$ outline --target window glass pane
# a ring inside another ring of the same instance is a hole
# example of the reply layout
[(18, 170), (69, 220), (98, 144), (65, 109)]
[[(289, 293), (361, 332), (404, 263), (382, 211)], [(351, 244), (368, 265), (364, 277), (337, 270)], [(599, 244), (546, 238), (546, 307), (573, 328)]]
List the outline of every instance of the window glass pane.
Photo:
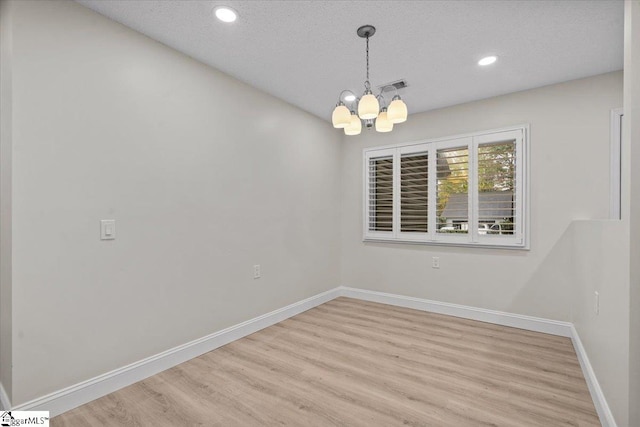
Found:
[(467, 146), (450, 149), (442, 149), (437, 151), (437, 221), (436, 232), (441, 233), (458, 233), (467, 234), (469, 225), (468, 208), (469, 155)]
[(479, 234), (498, 235), (514, 235), (514, 225), (517, 220), (515, 211), (516, 149), (515, 141), (486, 144), (479, 144), (478, 149), (478, 191)]
[(410, 154), (402, 155), (400, 164), (401, 174), (401, 210), (400, 227), (402, 232), (428, 232), (428, 226), (428, 154), (424, 153), (418, 154)]
[(392, 157), (370, 159), (369, 166), (369, 231), (392, 231), (393, 201), (393, 161)]

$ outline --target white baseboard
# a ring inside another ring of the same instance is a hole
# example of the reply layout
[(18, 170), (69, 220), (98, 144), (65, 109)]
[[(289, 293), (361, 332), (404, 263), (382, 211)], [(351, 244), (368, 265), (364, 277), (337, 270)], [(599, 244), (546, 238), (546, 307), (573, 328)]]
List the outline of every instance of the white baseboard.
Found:
[(0, 381), (0, 410), (4, 411), (7, 410), (11, 409), (11, 405), (10, 401), (3, 384)]
[(55, 416), (151, 376), (265, 328), (331, 300), (339, 296), (339, 287), (328, 291), (217, 332), (126, 366), (12, 408), (14, 410), (38, 410), (49, 411), (51, 417)]
[(615, 420), (589, 360), (585, 349), (574, 326), (571, 326), (572, 334), (572, 341), (580, 364), (593, 401), (601, 423), (603, 427), (617, 427)]
[(506, 326), (571, 338), (595, 407), (603, 427), (617, 427), (615, 420), (606, 400), (574, 325), (569, 322), (564, 322), (466, 306), (392, 294), (347, 287), (342, 286), (339, 291), (342, 296), (430, 312), (486, 322)]
[[(12, 408), (14, 410), (48, 410), (52, 417), (108, 394), (189, 360), (336, 298), (342, 296), (425, 311), (562, 336), (571, 338), (603, 427), (616, 427), (615, 421), (590, 364), (584, 348), (573, 325), (569, 323), (455, 304), (341, 286), (255, 318), (134, 363)], [(0, 383), (0, 404), (5, 409), (11, 408), (10, 402), (4, 389)]]
[(569, 322), (564, 322), (486, 309), (405, 296), (347, 287), (341, 287), (340, 292), (342, 296), (419, 310), (501, 325), (566, 337), (572, 337), (571, 329), (573, 325)]

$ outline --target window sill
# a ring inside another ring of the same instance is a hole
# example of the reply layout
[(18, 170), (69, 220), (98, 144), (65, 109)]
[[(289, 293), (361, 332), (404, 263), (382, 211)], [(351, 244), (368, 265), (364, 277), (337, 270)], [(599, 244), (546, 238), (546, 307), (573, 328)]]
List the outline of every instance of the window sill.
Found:
[(494, 249), (524, 251), (529, 251), (530, 247), (526, 245), (498, 244), (474, 243), (445, 242), (439, 241), (424, 241), (406, 240), (394, 239), (374, 238), (366, 237), (362, 239), (363, 243), (378, 243), (401, 244), (432, 246), (455, 247), (490, 249)]

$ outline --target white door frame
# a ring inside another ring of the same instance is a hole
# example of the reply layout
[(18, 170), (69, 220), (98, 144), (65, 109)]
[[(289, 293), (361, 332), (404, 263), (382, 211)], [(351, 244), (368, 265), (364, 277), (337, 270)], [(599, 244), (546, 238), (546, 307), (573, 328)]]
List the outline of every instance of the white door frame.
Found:
[(610, 142), (610, 219), (621, 219), (621, 156), (622, 128), (623, 108), (611, 109)]

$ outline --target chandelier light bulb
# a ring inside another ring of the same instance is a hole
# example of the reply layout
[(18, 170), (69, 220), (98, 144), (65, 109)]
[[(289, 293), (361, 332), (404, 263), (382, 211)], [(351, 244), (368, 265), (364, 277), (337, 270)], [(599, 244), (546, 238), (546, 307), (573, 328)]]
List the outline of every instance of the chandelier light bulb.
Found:
[(388, 109), (387, 116), (389, 121), (394, 124), (405, 122), (407, 119), (408, 113), (406, 105), (399, 96), (396, 96), (389, 106)]
[(388, 116), (387, 109), (383, 107), (383, 109), (378, 116), (376, 120), (375, 125), (376, 131), (382, 133), (391, 132), (393, 129), (393, 123), (389, 121)]
[(360, 134), (362, 129), (362, 124), (360, 118), (354, 113), (356, 112), (352, 112), (351, 117), (351, 121), (350, 125), (344, 128), (344, 131), (346, 135), (350, 135), (351, 136)]
[(373, 94), (370, 93), (363, 96), (358, 104), (358, 114), (361, 119), (375, 119), (378, 115), (380, 108), (379, 103), (377, 99)]
[(345, 128), (351, 124), (351, 114), (348, 108), (343, 104), (335, 107), (332, 116), (332, 123), (335, 128)]

